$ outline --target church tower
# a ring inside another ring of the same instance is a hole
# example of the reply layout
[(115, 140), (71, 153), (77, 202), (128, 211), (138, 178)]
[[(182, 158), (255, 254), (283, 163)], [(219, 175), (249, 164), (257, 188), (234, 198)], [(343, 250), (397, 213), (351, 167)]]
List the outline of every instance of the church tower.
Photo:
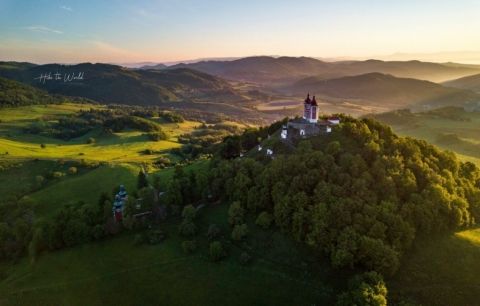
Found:
[(303, 119), (308, 120), (310, 121), (311, 115), (311, 102), (312, 102), (310, 98), (309, 94), (307, 94), (307, 97), (304, 102), (304, 110)]
[(313, 96), (313, 98), (311, 102), (310, 103), (310, 116), (308, 120), (312, 123), (317, 123), (318, 121), (318, 105), (316, 101), (315, 96)]

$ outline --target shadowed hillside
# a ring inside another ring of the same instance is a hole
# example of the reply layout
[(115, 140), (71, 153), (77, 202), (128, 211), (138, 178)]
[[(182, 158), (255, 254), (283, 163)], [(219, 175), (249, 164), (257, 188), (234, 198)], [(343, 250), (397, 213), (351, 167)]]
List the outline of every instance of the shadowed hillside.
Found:
[(446, 87), (447, 86), (463, 89), (471, 90), (476, 92), (480, 92), (480, 74), (476, 74), (476, 75), (469, 76), (450, 81), (443, 83)]
[[(216, 77), (200, 72), (187, 69), (180, 69), (157, 71), (132, 70), (113, 65), (103, 64), (93, 64), (87, 63), (75, 65), (65, 65), (53, 64), (33, 66), (18, 65), (13, 68), (4, 68), (5, 62), (0, 68), (0, 75), (5, 77), (14, 79), (46, 90), (51, 93), (84, 97), (107, 103), (150, 105), (166, 102), (202, 100), (229, 102), (236, 102), (244, 100), (227, 82)], [(53, 78), (57, 72), (61, 76), (59, 80), (39, 80), (41, 74), (50, 74)], [(73, 80), (65, 82), (63, 78), (70, 76), (79, 76), (79, 73), (83, 73), (83, 80)]]
[[(0, 107), (9, 107), (40, 104), (49, 104), (60, 103), (66, 101), (66, 98), (60, 95), (52, 95), (45, 91), (16, 81), (0, 77)], [(79, 102), (86, 101), (86, 99), (68, 99), (71, 101)]]

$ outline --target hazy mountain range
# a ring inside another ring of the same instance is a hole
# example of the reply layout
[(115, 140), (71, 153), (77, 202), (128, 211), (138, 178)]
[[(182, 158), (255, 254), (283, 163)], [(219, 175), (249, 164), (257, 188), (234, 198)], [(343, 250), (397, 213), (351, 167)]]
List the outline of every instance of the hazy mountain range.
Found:
[(325, 79), (376, 72), (390, 74), (399, 77), (413, 78), (438, 82), (450, 80), (474, 74), (480, 72), (480, 66), (457, 64), (444, 64), (415, 61), (383, 61), (377, 60), (353, 61), (327, 62), (307, 57), (279, 57), (259, 56), (225, 61), (202, 61), (194, 63), (173, 65), (168, 68), (173, 69), (181, 67), (193, 69), (232, 80), (238, 80), (265, 84), (269, 85), (276, 84), (282, 85), (309, 76), (315, 76)]
[[(188, 64), (179, 64), (167, 67), (163, 64), (131, 69), (111, 64), (95, 64), (61, 65), (57, 64), (37, 65), (30, 63), (0, 62), (0, 76), (8, 78), (34, 86), (54, 94), (83, 97), (105, 103), (112, 103), (146, 105), (157, 105), (161, 103), (194, 102), (225, 103), (245, 108), (270, 101), (274, 96), (278, 98), (299, 99), (309, 92), (325, 99), (353, 101), (358, 105), (379, 106), (384, 109), (424, 106), (433, 107), (449, 105), (460, 106), (478, 106), (480, 99), (479, 91), (480, 85), (480, 66), (453, 63), (441, 64), (415, 61), (401, 62), (387, 62), (376, 60), (358, 61), (326, 62), (306, 57), (277, 57), (261, 56), (240, 59), (219, 61), (204, 61)], [(83, 73), (83, 80), (40, 80), (41, 76), (49, 73), (67, 76)], [(457, 79), (440, 84), (432, 82)]]
[(428, 81), (419, 80), (410, 78), (400, 78), (376, 72), (354, 76), (349, 76), (327, 80), (317, 77), (309, 77), (295, 83), (288, 91), (298, 94), (306, 92), (311, 92), (317, 95), (346, 99), (357, 99), (375, 103), (391, 109), (409, 106), (426, 106), (435, 107), (449, 105), (466, 105), (480, 101), (480, 96), (471, 91), (447, 87)]

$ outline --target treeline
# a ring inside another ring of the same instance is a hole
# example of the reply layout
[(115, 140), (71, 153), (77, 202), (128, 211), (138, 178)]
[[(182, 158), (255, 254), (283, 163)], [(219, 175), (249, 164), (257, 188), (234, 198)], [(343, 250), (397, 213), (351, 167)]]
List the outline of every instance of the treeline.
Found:
[[(150, 139), (154, 141), (163, 140), (169, 137), (154, 120), (150, 120), (147, 113), (142, 113), (136, 108), (130, 110), (126, 108), (116, 109), (92, 109), (88, 110), (82, 110), (71, 116), (64, 116), (52, 118), (47, 118), (47, 120), (39, 120), (25, 128), (25, 132), (35, 134), (67, 140), (82, 136), (95, 129), (100, 129), (106, 133), (120, 132), (126, 129), (132, 129), (146, 132)], [(181, 118), (177, 115), (170, 113), (164, 113), (161, 118), (166, 121), (173, 122), (180, 122)], [(141, 115), (146, 117), (140, 117), (136, 115)], [(56, 119), (51, 123), (51, 119)]]
[(88, 98), (74, 97), (70, 97), (54, 94), (50, 94), (45, 91), (20, 82), (0, 77), (0, 108), (5, 107), (16, 107), (30, 105), (35, 105), (58, 104), (67, 102), (74, 103), (96, 103)]
[(233, 135), (239, 135), (243, 132), (242, 128), (235, 124), (223, 122), (222, 123), (208, 124), (203, 123), (195, 128), (195, 130), (187, 134), (180, 135), (177, 140), (184, 145), (180, 148), (172, 150), (172, 153), (179, 155), (183, 159), (196, 159), (201, 154), (214, 154), (217, 145), (222, 142), (227, 137)]
[[(141, 170), (138, 177), (138, 189), (131, 193), (124, 207), (123, 218), (122, 222), (114, 222), (112, 207), (114, 196), (118, 191), (118, 187), (114, 188), (111, 194), (102, 193), (96, 203), (86, 203), (82, 201), (63, 206), (50, 217), (42, 218), (37, 218), (34, 213), (35, 203), (27, 197), (20, 200), (10, 200), (0, 206), (0, 260), (15, 260), (28, 254), (33, 262), (43, 252), (57, 250), (113, 236), (119, 233), (123, 230), (144, 229), (151, 223), (152, 219), (136, 219), (133, 215), (147, 211), (151, 211), (155, 201), (153, 188), (148, 182), (145, 175)], [(141, 203), (140, 207), (136, 206)]]
[(0, 77), (0, 107), (12, 107), (28, 105), (41, 104), (51, 104), (58, 103), (62, 102), (62, 98), (48, 94), (47, 92), (19, 82)]

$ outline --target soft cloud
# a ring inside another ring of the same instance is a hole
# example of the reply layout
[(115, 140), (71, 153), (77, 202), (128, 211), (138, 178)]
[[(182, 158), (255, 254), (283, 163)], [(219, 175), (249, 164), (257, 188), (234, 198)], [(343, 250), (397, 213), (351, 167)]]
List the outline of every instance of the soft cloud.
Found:
[(60, 8), (67, 11), (71, 12), (74, 10), (72, 8), (68, 6), (63, 5), (61, 6), (60, 7)]
[(24, 28), (26, 29), (35, 32), (43, 33), (48, 34), (52, 34), (50, 33), (57, 34), (63, 34), (63, 32), (58, 30), (49, 28), (45, 26), (39, 25), (35, 25), (33, 26), (29, 26)]

